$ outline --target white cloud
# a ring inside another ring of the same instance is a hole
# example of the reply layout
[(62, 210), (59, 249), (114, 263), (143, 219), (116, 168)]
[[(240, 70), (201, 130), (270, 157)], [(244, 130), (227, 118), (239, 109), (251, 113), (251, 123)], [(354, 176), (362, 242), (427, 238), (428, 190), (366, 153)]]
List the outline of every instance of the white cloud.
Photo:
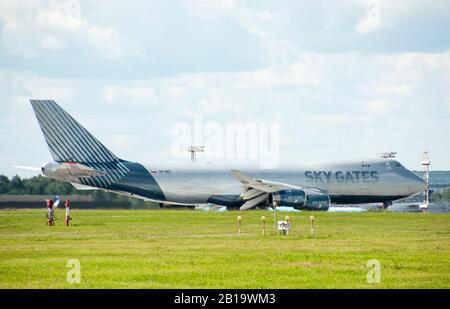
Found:
[(393, 112), (399, 108), (399, 104), (397, 102), (389, 101), (381, 99), (376, 99), (378, 100), (371, 101), (367, 104), (367, 108), (369, 112), (371, 112), (381, 114), (385, 114)]
[(41, 46), (43, 49), (56, 50), (63, 50), (68, 48), (67, 44), (63, 41), (53, 36), (45, 36), (41, 41)]
[(235, 12), (239, 5), (239, 1), (233, 0), (224, 0), (220, 1), (210, 0), (196, 0), (192, 1), (184, 1), (185, 7), (188, 13), (194, 16), (204, 18), (211, 20), (212, 19), (219, 18), (222, 16), (229, 15)]
[(119, 32), (114, 29), (106, 27), (90, 26), (87, 31), (88, 31), (88, 36), (91, 43), (93, 45), (107, 58), (117, 58), (123, 56), (125, 53), (121, 45), (121, 40)]
[(295, 62), (287, 65), (277, 66), (273, 66), (260, 70), (255, 71), (252, 75), (254, 81), (263, 85), (270, 86), (272, 87), (281, 85), (290, 86), (319, 86), (321, 83), (321, 65), (317, 62), (321, 56), (317, 57), (314, 55), (308, 54), (304, 54), (302, 58)]
[(27, 98), (26, 103), (30, 99), (51, 99), (66, 102), (71, 102), (75, 93), (76, 86), (73, 82), (61, 79), (47, 78), (29, 73), (14, 73), (10, 74), (13, 87), (21, 91), (20, 102), (24, 102), (22, 98)]
[(104, 101), (108, 104), (118, 104), (127, 105), (131, 104), (144, 106), (157, 104), (160, 100), (153, 89), (147, 86), (126, 86), (114, 85), (112, 86), (106, 86), (102, 88), (102, 96)]
[(37, 56), (37, 54), (34, 47), (32, 47), (33, 43), (35, 39), (32, 34), (26, 26), (16, 21), (12, 21), (5, 24), (2, 30), (2, 44), (7, 52), (14, 55), (18, 55), (27, 58), (33, 58)]
[(67, 40), (73, 42), (70, 47), (85, 45), (91, 46), (99, 51), (100, 55), (106, 58), (116, 58), (121, 57), (127, 53), (119, 31), (111, 27), (99, 25), (82, 18), (80, 14), (76, 12), (77, 7), (72, 5), (79, 3), (76, 1), (50, 1), (46, 2), (34, 1), (6, 1), (0, 8), (0, 20), (5, 23), (2, 30), (2, 43), (6, 50), (11, 54), (29, 58), (37, 57), (45, 53), (46, 50), (66, 50), (69, 46), (64, 42)]
[(377, 85), (373, 87), (376, 88), (380, 95), (395, 95), (404, 96), (412, 93), (412, 86), (411, 84), (403, 83), (392, 83), (382, 82)]
[(367, 1), (367, 10), (366, 15), (359, 20), (356, 26), (356, 31), (363, 34), (371, 32), (383, 28), (384, 24), (382, 19), (381, 10), (381, 2), (378, 0)]
[(65, 29), (71, 31), (75, 31), (79, 30), (85, 26), (85, 21), (81, 20), (80, 16), (75, 15), (68, 15), (62, 6), (52, 6), (48, 7), (42, 7), (38, 9), (36, 15), (31, 17), (42, 27), (52, 26), (52, 27), (60, 29)]
[(362, 6), (365, 11), (363, 16), (358, 21), (355, 27), (356, 31), (361, 34), (367, 34), (388, 27), (393, 27), (400, 18), (409, 12), (419, 8), (424, 2), (413, 0), (399, 0), (395, 1), (385, 0), (357, 0), (354, 1), (356, 6)]
[(271, 18), (272, 17), (270, 12), (266, 11), (264, 11), (261, 15), (261, 17), (260, 15), (261, 20), (266, 21), (270, 20)]
[(114, 134), (109, 138), (108, 145), (116, 149), (122, 150), (122, 151), (126, 150), (130, 147), (131, 143), (130, 140), (130, 136), (126, 134)]
[(366, 16), (360, 20), (356, 26), (357, 33), (358, 32), (363, 34), (367, 33), (372, 32), (376, 30), (381, 29), (383, 26), (381, 19), (376, 18), (372, 16)]

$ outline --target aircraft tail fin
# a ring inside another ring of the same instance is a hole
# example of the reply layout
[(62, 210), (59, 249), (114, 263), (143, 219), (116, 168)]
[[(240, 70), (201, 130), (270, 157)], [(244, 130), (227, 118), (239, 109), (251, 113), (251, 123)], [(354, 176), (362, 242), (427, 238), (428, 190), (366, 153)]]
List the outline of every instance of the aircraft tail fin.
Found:
[(37, 119), (53, 158), (57, 162), (100, 163), (116, 163), (122, 161), (109, 150), (63, 109), (53, 100), (30, 100), (32, 106)]

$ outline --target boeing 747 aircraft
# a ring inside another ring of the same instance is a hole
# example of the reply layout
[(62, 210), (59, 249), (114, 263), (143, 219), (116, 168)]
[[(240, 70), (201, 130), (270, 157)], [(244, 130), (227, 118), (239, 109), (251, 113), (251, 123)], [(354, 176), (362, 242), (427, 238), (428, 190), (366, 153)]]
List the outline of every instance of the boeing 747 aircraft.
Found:
[(100, 189), (161, 203), (191, 205), (210, 203), (245, 210), (261, 206), (270, 205), (274, 202), (281, 206), (288, 206), (303, 210), (327, 210), (331, 204), (389, 203), (418, 193), (426, 188), (426, 183), (415, 174), (393, 159), (380, 159), (363, 161), (316, 164), (280, 164), (276, 169), (260, 169), (256, 166), (237, 166), (206, 164), (166, 165), (151, 164), (147, 165), (120, 159), (108, 149), (56, 103), (51, 100), (30, 100), (39, 124), (53, 159), (41, 168), (43, 174), (48, 177), (72, 183), (77, 189)]

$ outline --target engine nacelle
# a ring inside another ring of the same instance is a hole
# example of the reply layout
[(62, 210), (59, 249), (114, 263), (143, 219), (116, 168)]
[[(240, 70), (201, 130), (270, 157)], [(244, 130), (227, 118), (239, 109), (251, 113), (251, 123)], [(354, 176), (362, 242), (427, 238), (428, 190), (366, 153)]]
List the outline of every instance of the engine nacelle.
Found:
[(61, 164), (56, 162), (46, 162), (41, 168), (42, 173), (46, 176), (50, 178), (59, 178), (59, 173), (58, 173), (61, 166)]
[(77, 182), (78, 178), (86, 178), (98, 176), (103, 176), (107, 173), (104, 172), (79, 163), (73, 162), (66, 162), (62, 163), (52, 162), (47, 162), (41, 169), (43, 174), (47, 177), (66, 181), (73, 182)]
[(329, 209), (331, 203), (330, 198), (328, 195), (317, 193), (312, 192), (312, 194), (307, 194), (306, 202), (305, 203), (304, 208), (305, 210), (326, 211)]
[(273, 193), (269, 194), (268, 201), (270, 205), (275, 202), (280, 206), (292, 207), (299, 210), (313, 210), (317, 211), (320, 210), (325, 211), (329, 209), (330, 201), (330, 197), (319, 192), (314, 191), (305, 189), (286, 189)]

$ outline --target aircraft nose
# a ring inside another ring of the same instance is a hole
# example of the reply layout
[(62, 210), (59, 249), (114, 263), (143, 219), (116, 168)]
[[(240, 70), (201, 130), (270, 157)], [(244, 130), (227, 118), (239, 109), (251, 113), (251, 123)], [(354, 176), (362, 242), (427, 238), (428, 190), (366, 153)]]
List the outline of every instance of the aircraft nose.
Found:
[(414, 194), (417, 193), (424, 191), (427, 187), (427, 183), (421, 178), (415, 175), (413, 176), (415, 176), (410, 182), (410, 186)]

